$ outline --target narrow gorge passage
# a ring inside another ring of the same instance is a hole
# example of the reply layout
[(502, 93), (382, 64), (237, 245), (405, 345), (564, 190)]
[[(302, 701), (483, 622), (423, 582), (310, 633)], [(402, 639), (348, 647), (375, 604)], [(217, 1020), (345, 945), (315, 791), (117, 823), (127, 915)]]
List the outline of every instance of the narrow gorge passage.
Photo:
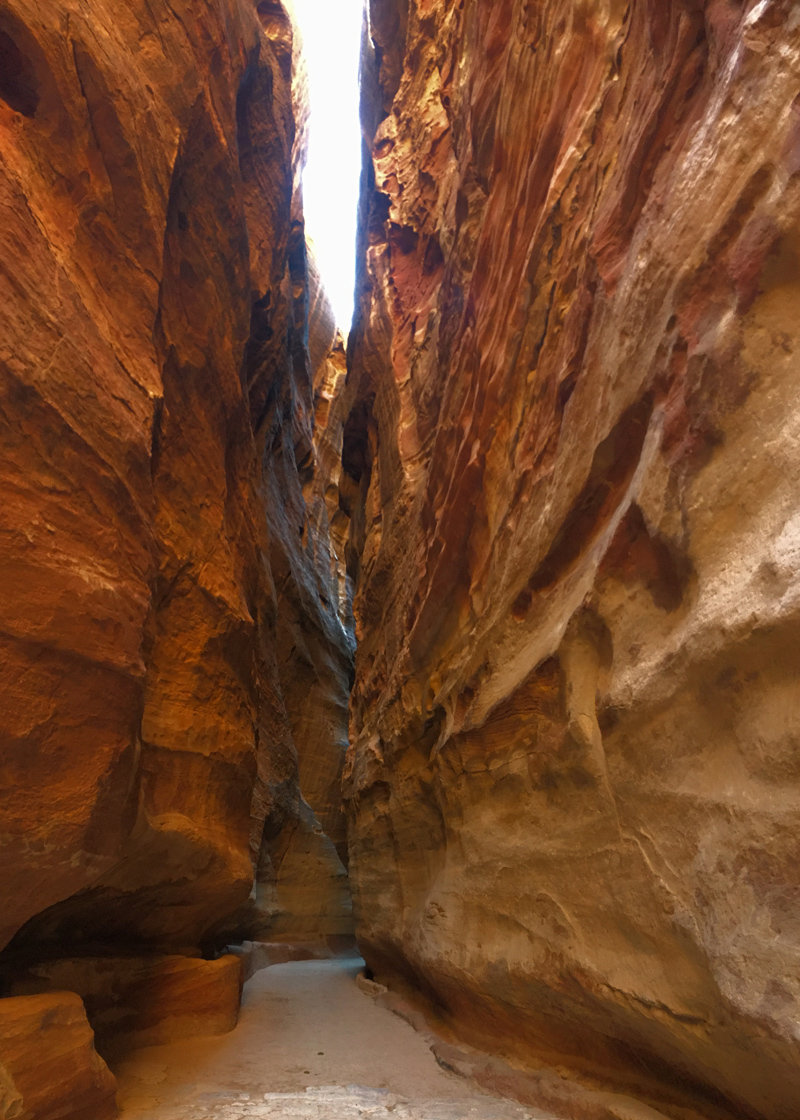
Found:
[[(800, 1120), (800, 994), (800, 10), (795, 0), (366, 0), (358, 59), (360, 168), (352, 323), (322, 236), (340, 220), (302, 187), (309, 146), (309, 64), (297, 16), (339, 31), (345, 5), (279, 0), (0, 0), (0, 1120), (214, 1120), (247, 1115), (319, 1120), (526, 1120)], [(333, 199), (355, 159), (334, 143), (325, 171)]]

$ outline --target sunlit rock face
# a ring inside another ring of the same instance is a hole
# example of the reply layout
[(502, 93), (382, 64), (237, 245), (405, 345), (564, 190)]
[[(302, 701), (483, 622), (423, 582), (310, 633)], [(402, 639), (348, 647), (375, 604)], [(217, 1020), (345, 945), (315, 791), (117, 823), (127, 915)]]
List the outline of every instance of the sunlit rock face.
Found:
[[(0, 942), (29, 957), (131, 944), (168, 951), (206, 944), (243, 914), (252, 925), (269, 926), (270, 915), (246, 907), (255, 874), (275, 878), (270, 847), (308, 815), (300, 797), (298, 695), (315, 689), (329, 698), (328, 719), (311, 744), (327, 774), (341, 768), (351, 657), (330, 564), (316, 564), (329, 534), (325, 517), (309, 522), (302, 489), (318, 469), (313, 444), (314, 386), (308, 334), (309, 283), (298, 188), (305, 110), (288, 16), (279, 2), (132, 0), (123, 4), (4, 0), (0, 5), (0, 305), (4, 321), (0, 346), (0, 616), (0, 817)], [(334, 808), (310, 788), (306, 800), (335, 817)], [(332, 859), (328, 887), (339, 892), (342, 867)]]
[(800, 1102), (799, 708), (795, 676), (800, 626), (797, 571), (800, 554), (800, 365), (800, 15), (790, 2), (533, 3), (520, 0), (374, 2), (365, 58), (364, 128), (370, 148), (363, 182), (359, 308), (351, 343), (342, 491), (353, 507), (350, 559), (359, 642), (346, 776), (352, 878), (360, 944), (377, 977), (418, 991), (461, 1036), (522, 1066), (541, 1059), (635, 1091), (667, 1113), (792, 1120)]

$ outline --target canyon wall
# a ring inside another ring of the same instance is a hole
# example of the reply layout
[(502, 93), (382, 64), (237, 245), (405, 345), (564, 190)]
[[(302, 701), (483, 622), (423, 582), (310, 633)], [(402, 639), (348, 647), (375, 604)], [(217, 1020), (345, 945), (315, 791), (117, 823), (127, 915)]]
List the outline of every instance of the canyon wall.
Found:
[(360, 220), (358, 307), (350, 344), (341, 492), (352, 519), (347, 564), (356, 585), (357, 658), (346, 778), (351, 872), (359, 943), (376, 977), (423, 1000), (440, 1025), (522, 1071), (548, 1065), (634, 1093), (668, 1115), (794, 1120), (800, 1099), (800, 871), (800, 718), (795, 670), (800, 629), (800, 403), (800, 12), (787, 0), (547, 0), (371, 0), (363, 68), (365, 159)]
[[(1, 962), (91, 954), (212, 950), (230, 932), (299, 937), (346, 933), (351, 923), (343, 864), (344, 823), (336, 795), (343, 758), (353, 645), (339, 619), (339, 573), (329, 559), (327, 507), (308, 515), (304, 491), (326, 491), (314, 435), (315, 392), (336, 356), (330, 313), (307, 260), (298, 183), (304, 149), (305, 95), (292, 22), (279, 0), (88, 0), (1, 0), (0, 5), (0, 429), (0, 677), (0, 948), (11, 942)], [(299, 849), (315, 853), (301, 895), (282, 863)], [(314, 724), (302, 704), (312, 692), (325, 718)]]

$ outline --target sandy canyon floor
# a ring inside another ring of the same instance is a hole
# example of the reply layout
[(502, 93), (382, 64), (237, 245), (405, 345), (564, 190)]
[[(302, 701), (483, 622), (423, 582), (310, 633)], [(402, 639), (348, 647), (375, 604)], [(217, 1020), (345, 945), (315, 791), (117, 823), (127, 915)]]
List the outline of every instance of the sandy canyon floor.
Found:
[(487, 1095), (439, 1067), (423, 1038), (391, 1012), (374, 1004), (354, 983), (362, 960), (325, 960), (276, 965), (258, 972), (245, 986), (239, 1026), (228, 1035), (137, 1050), (116, 1067), (123, 1120), (233, 1120), (238, 1117), (283, 1120), (356, 1120), (360, 1117), (393, 1120), (557, 1120), (551, 1115)]

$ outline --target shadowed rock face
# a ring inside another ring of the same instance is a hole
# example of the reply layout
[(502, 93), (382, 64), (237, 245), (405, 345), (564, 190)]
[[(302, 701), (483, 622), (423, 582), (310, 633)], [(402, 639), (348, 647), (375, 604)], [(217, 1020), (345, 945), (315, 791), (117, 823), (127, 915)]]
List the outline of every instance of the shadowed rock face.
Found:
[(18, 997), (28, 996), (31, 1004), (44, 993), (62, 995), (66, 992), (80, 995), (93, 1030), (98, 1051), (108, 1062), (131, 1049), (155, 1046), (185, 1038), (227, 1033), (237, 1025), (243, 979), (242, 964), (238, 956), (229, 953), (214, 960), (195, 959), (185, 956), (116, 957), (63, 959), (38, 965), (27, 971), (18, 969), (12, 978), (10, 1002), (0, 1001), (0, 1010), (23, 1003)]
[(342, 490), (353, 512), (349, 558), (358, 642), (347, 774), (351, 872), (360, 946), (379, 978), (415, 991), (463, 1037), (523, 1067), (542, 1058), (639, 1092), (667, 1112), (791, 1120), (800, 1099), (798, 846), (800, 767), (797, 688), (800, 411), (797, 406), (800, 278), (800, 18), (789, 2), (532, 3), (525, 0), (374, 0), (365, 57), (364, 126), (369, 144), (361, 204), (359, 309), (351, 342)]
[[(313, 440), (314, 394), (308, 325), (309, 281), (297, 185), (305, 116), (303, 88), (293, 71), (292, 27), (282, 5), (241, 0), (102, 2), (4, 0), (0, 5), (0, 482), (0, 743), (0, 940), (31, 956), (123, 944), (179, 949), (206, 941), (246, 903), (258, 860), (275, 878), (269, 850), (283, 831), (319, 808), (340, 845), (344, 826), (327, 788), (299, 800), (296, 694), (313, 689), (328, 702), (328, 722), (312, 744), (327, 774), (341, 769), (351, 654), (338, 611), (338, 577), (315, 557), (327, 544), (327, 518), (308, 526), (302, 486), (319, 471)], [(312, 333), (316, 366), (325, 362), (333, 339)], [(333, 856), (328, 885), (340, 894), (342, 870)], [(271, 915), (250, 911), (248, 923), (268, 927)]]

